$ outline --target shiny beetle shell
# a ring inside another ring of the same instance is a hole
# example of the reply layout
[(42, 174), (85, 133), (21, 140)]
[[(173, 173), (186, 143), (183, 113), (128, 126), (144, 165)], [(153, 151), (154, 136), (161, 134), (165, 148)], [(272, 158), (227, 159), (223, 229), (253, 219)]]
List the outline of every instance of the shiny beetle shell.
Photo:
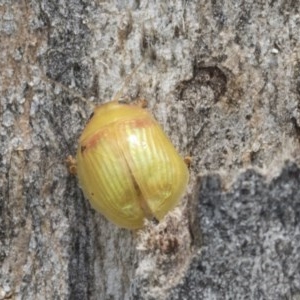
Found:
[(137, 106), (119, 103), (115, 100), (97, 107), (92, 117), (86, 126), (80, 138), (76, 159), (78, 179), (85, 195), (89, 200), (94, 209), (100, 212), (110, 221), (123, 228), (134, 229), (143, 227), (145, 218), (161, 220), (178, 202), (186, 187), (188, 180), (188, 170), (186, 165), (155, 119), (145, 110)]

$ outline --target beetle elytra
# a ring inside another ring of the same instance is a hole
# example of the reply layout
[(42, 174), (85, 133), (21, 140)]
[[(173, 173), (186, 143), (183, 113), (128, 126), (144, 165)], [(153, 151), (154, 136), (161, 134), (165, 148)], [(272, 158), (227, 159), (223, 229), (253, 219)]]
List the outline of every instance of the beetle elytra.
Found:
[(160, 220), (166, 215), (168, 211), (175, 207), (185, 190), (189, 176), (187, 166), (157, 122), (146, 110), (134, 105), (124, 104), (114, 101), (96, 107), (93, 115), (83, 131), (79, 141), (76, 159), (77, 171), (79, 182), (84, 193), (94, 208), (115, 224), (123, 228), (134, 229), (143, 227), (145, 218), (149, 219), (154, 218)]

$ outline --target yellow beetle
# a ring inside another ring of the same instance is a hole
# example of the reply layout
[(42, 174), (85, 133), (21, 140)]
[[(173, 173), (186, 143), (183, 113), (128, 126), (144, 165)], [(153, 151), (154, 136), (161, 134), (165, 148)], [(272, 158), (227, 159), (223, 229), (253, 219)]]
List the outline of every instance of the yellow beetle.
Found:
[(115, 100), (96, 107), (92, 117), (84, 129), (80, 138), (76, 159), (78, 179), (85, 196), (89, 199), (93, 208), (101, 213), (112, 222), (121, 227), (131, 229), (137, 229), (143, 227), (145, 218), (161, 220), (178, 202), (187, 185), (189, 175), (186, 165), (155, 119), (144, 109), (136, 105), (122, 104)]

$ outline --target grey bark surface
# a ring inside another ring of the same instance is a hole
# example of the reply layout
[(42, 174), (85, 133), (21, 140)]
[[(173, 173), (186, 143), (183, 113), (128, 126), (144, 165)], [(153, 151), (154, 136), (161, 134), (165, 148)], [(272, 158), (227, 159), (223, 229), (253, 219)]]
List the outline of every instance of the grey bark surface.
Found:
[[(300, 3), (294, 0), (264, 1), (87, 1), (83, 0), (53, 1), (36, 0), (22, 1), (2, 0), (0, 4), (0, 54), (1, 58), (0, 91), (0, 299), (273, 299), (300, 299), (299, 237), (300, 131)], [(76, 154), (77, 140), (93, 109), (93, 105), (109, 101), (124, 85), (123, 96), (130, 99), (145, 98), (148, 102), (148, 109), (157, 119), (181, 154), (192, 156), (189, 187), (179, 206), (159, 225), (149, 224), (138, 233), (115, 227), (93, 210), (83, 196), (76, 179), (68, 173), (64, 158)], [(140, 66), (127, 83), (126, 79), (141, 61)]]

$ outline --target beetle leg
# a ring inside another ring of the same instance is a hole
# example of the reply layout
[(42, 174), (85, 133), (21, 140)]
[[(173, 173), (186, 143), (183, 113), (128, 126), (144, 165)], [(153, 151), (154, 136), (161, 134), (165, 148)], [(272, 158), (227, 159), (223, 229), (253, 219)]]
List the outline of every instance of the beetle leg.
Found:
[(69, 173), (72, 175), (76, 175), (77, 173), (76, 159), (71, 155), (69, 155), (66, 159), (65, 161), (67, 165)]
[(121, 96), (116, 100), (113, 99), (112, 101), (116, 101), (120, 104), (130, 104), (130, 97), (125, 95)]
[(154, 225), (158, 225), (159, 224), (159, 220), (153, 216), (150, 220), (150, 223), (151, 221)]
[(148, 105), (148, 103), (146, 99), (142, 98), (137, 98), (133, 103), (137, 106), (141, 108), (146, 108)]
[(192, 157), (190, 156), (185, 156), (184, 159), (184, 161), (188, 168), (191, 166), (192, 162)]

